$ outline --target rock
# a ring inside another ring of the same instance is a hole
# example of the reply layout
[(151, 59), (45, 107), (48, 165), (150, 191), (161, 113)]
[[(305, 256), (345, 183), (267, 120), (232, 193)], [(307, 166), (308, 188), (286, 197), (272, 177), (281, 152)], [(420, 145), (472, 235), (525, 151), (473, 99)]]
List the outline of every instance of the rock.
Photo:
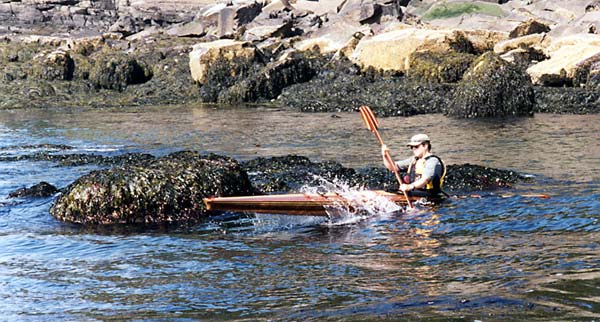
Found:
[(207, 27), (202, 21), (194, 20), (194, 21), (186, 23), (177, 24), (172, 26), (165, 31), (167, 35), (179, 37), (201, 37), (207, 34)]
[(533, 89), (528, 77), (515, 66), (507, 62), (492, 52), (487, 52), (474, 61), (472, 66), (455, 89), (452, 102), (445, 113), (449, 116), (463, 118), (518, 116), (529, 116), (533, 114), (533, 107), (535, 102)]
[(320, 184), (319, 177), (329, 181), (335, 178), (348, 182), (352, 182), (356, 183), (360, 180), (354, 169), (346, 168), (336, 162), (313, 162), (306, 157), (293, 155), (288, 156), (265, 158), (258, 158), (242, 163), (243, 169), (248, 173), (252, 173), (249, 177), (254, 187), (262, 193), (280, 193), (299, 192), (302, 186), (317, 186)]
[(129, 16), (122, 16), (107, 30), (110, 32), (116, 32), (120, 33), (125, 37), (129, 36), (136, 33), (140, 32), (143, 28), (144, 23), (140, 20)]
[(359, 42), (351, 56), (349, 57), (351, 61), (360, 66), (363, 70), (371, 67), (377, 70), (403, 72), (407, 70), (409, 66), (409, 58), (411, 54), (419, 50), (426, 48), (439, 51), (447, 51), (451, 49), (446, 42), (446, 37), (452, 33), (446, 30), (432, 30), (409, 28), (397, 30), (384, 33), (371, 37), (365, 37)]
[(251, 42), (254, 41), (263, 41), (269, 38), (285, 38), (290, 36), (294, 34), (293, 29), (293, 23), (291, 20), (275, 19), (270, 19), (268, 24), (264, 24), (248, 25), (246, 30), (243, 36), (243, 40)]
[[(355, 37), (359, 40), (365, 35), (369, 35), (372, 34), (370, 26), (362, 26), (355, 23), (350, 23), (344, 19), (334, 18), (321, 27), (311, 32), (302, 40), (295, 43), (293, 47), (301, 51), (317, 50), (322, 54), (328, 54), (337, 52), (348, 46)], [(352, 46), (352, 50), (346, 52), (351, 53), (359, 42), (355, 42)]]
[(550, 58), (540, 62), (528, 68), (527, 72), (530, 76), (533, 83), (537, 85), (554, 86), (572, 85), (574, 77), (579, 65), (583, 63), (588, 59), (600, 53), (600, 35), (584, 34), (572, 35), (574, 36), (556, 38), (549, 40), (550, 45), (544, 48), (544, 54)]
[(247, 175), (236, 161), (229, 158), (214, 155), (204, 156), (187, 150), (162, 157), (144, 166), (127, 166), (95, 171), (83, 176), (67, 187), (65, 192), (58, 198), (50, 209), (50, 213), (59, 220), (68, 222), (88, 225), (103, 224), (148, 223), (194, 222), (204, 216), (206, 210), (202, 199), (211, 196), (248, 195), (253, 193), (250, 182)]
[[(218, 60), (226, 61), (240, 60), (246, 62), (252, 62), (255, 58), (256, 52), (255, 47), (251, 46), (247, 42), (243, 42), (226, 39), (194, 45), (193, 49), (189, 55), (189, 64), (192, 77), (194, 81), (200, 84), (205, 84), (208, 78), (207, 74), (214, 63)], [(230, 72), (235, 76), (235, 68), (231, 68)]]
[(546, 33), (550, 31), (550, 27), (548, 25), (533, 19), (524, 22), (518, 25), (514, 30), (509, 33), (509, 38), (516, 38), (526, 36), (526, 35)]
[(125, 54), (116, 54), (109, 56), (102, 56), (97, 59), (91, 69), (89, 74), (89, 78), (93, 85), (99, 88), (110, 89), (122, 91), (128, 86), (131, 85), (144, 83), (152, 78), (152, 71), (142, 63), (138, 62), (136, 59)]
[(430, 113), (440, 113), (450, 104), (452, 85), (429, 82), (417, 82), (409, 78), (376, 73), (372, 69), (363, 73), (352, 63), (342, 57), (340, 59), (332, 60), (322, 68), (320, 72), (308, 82), (296, 84), (284, 89), (278, 100), (279, 104), (306, 112), (356, 112), (360, 105), (367, 105), (371, 107), (377, 116), (405, 116)]
[(260, 99), (265, 100), (269, 100), (275, 98), (281, 93), (282, 89), (296, 83), (304, 82), (309, 80), (316, 74), (320, 67), (320, 61), (308, 59), (299, 55), (288, 55), (277, 61), (269, 63), (263, 68), (257, 71), (231, 87), (226, 91), (221, 92), (218, 98), (217, 102), (230, 104), (244, 102), (254, 102)]
[(41, 182), (29, 188), (21, 188), (14, 191), (9, 194), (9, 198), (37, 197), (49, 197), (53, 195), (58, 192), (58, 189), (54, 186), (46, 182)]
[(451, 52), (447, 53), (431, 52), (414, 52), (409, 58), (409, 68), (407, 71), (407, 76), (426, 82), (432, 81), (446, 83), (455, 83), (462, 79), (463, 75), (477, 56), (471, 54)]
[(74, 62), (69, 53), (62, 50), (56, 50), (47, 54), (43, 53), (34, 58), (34, 72), (40, 79), (47, 80), (70, 80), (73, 78), (75, 66)]

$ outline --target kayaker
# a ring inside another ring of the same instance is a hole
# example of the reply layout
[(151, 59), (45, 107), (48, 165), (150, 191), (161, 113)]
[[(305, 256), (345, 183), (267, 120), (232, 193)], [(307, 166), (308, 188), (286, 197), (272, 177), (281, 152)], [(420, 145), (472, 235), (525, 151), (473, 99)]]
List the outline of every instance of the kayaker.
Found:
[[(435, 198), (436, 197), (443, 197), (442, 187), (446, 169), (444, 162), (438, 156), (431, 154), (431, 145), (430, 138), (425, 134), (415, 134), (406, 145), (412, 150), (413, 157), (390, 164), (385, 157), (383, 159), (385, 167), (391, 171), (398, 170), (407, 170), (407, 175), (404, 183), (399, 186), (400, 191), (406, 192), (410, 195), (414, 196)], [(385, 143), (382, 147), (382, 155), (390, 152)]]

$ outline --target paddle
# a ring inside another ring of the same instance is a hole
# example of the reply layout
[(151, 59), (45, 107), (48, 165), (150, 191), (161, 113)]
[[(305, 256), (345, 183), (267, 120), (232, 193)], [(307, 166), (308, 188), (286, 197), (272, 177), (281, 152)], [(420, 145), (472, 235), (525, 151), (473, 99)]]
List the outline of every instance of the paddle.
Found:
[[(359, 110), (362, 118), (366, 126), (370, 131), (374, 133), (380, 145), (384, 144), (377, 130), (379, 124), (376, 119), (370, 107), (364, 105), (359, 108)], [(400, 185), (404, 183), (400, 176), (393, 160), (390, 155), (388, 151), (385, 151), (384, 157), (386, 161), (393, 166), (393, 171)], [(407, 201), (409, 208), (413, 208), (412, 203), (409, 198), (406, 192), (404, 191), (404, 195)]]

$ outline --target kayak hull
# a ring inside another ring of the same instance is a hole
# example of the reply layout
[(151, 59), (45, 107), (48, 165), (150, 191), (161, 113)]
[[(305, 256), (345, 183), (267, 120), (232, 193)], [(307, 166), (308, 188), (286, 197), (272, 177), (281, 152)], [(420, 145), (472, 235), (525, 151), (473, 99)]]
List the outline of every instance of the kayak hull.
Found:
[[(347, 201), (343, 196), (333, 193), (319, 194), (296, 193), (298, 194), (265, 195), (257, 196), (223, 197), (212, 197), (203, 199), (208, 211), (229, 211), (296, 215), (327, 216), (326, 207), (334, 205), (347, 203)], [(398, 194), (381, 190), (371, 190), (365, 192), (365, 197), (370, 194), (384, 197), (397, 204), (406, 205), (407, 201), (403, 194)], [(411, 201), (415, 201), (419, 199), (418, 197), (409, 197)]]

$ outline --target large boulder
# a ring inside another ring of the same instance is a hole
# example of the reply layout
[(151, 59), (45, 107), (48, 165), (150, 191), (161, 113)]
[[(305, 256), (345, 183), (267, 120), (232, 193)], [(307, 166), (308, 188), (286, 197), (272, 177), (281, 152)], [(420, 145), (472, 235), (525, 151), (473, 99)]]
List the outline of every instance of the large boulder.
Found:
[[(189, 55), (189, 64), (191, 73), (193, 80), (200, 84), (205, 84), (208, 79), (208, 74), (211, 67), (216, 61), (221, 60), (227, 61), (238, 60), (249, 62), (254, 60), (256, 53), (255, 47), (246, 42), (235, 41), (228, 39), (224, 39), (206, 43), (200, 43), (194, 46)], [(235, 76), (235, 69), (231, 69), (231, 73)]]
[(73, 78), (75, 66), (74, 61), (68, 52), (61, 50), (56, 50), (49, 53), (42, 53), (34, 57), (33, 66), (33, 73), (37, 75), (40, 78), (46, 80), (70, 80)]
[(545, 55), (551, 58), (540, 62), (528, 68), (527, 72), (530, 76), (533, 83), (537, 85), (555, 86), (572, 85), (575, 76), (579, 67), (587, 61), (600, 54), (600, 35), (588, 34), (577, 34), (571, 36), (556, 38), (549, 41), (550, 45), (544, 48)]
[(202, 199), (211, 196), (246, 195), (253, 193), (246, 173), (234, 159), (214, 155), (203, 156), (194, 152), (184, 151), (159, 158), (145, 165), (117, 167), (105, 170), (94, 171), (78, 179), (66, 188), (66, 192), (59, 197), (50, 209), (52, 215), (62, 221), (84, 224), (162, 223), (194, 221), (204, 216), (206, 210)]
[(100, 54), (89, 71), (89, 78), (96, 88), (110, 89), (122, 91), (129, 85), (140, 84), (146, 82), (152, 78), (152, 70), (145, 64), (126, 54), (116, 54), (104, 55)]
[(474, 61), (471, 67), (455, 89), (452, 102), (445, 113), (450, 116), (463, 118), (518, 116), (528, 116), (533, 114), (533, 108), (535, 101), (533, 88), (529, 78), (514, 65), (505, 61), (492, 51), (484, 54)]
[(425, 51), (445, 53), (450, 52), (479, 53), (492, 49), (494, 43), (505, 37), (504, 33), (472, 31), (462, 31), (446, 29), (435, 30), (431, 29), (418, 29), (405, 26), (398, 26), (399, 29), (381, 33), (372, 37), (363, 37), (349, 58), (363, 69), (372, 68), (385, 71), (406, 72), (410, 66), (410, 58), (413, 53)]
[(317, 59), (306, 58), (299, 54), (284, 55), (281, 59), (268, 63), (265, 67), (251, 74), (243, 80), (235, 84), (225, 91), (220, 93), (218, 99), (218, 103), (226, 103), (253, 102), (260, 99), (265, 100), (275, 99), (281, 93), (282, 89), (291, 85), (308, 81), (318, 72), (322, 63)]

